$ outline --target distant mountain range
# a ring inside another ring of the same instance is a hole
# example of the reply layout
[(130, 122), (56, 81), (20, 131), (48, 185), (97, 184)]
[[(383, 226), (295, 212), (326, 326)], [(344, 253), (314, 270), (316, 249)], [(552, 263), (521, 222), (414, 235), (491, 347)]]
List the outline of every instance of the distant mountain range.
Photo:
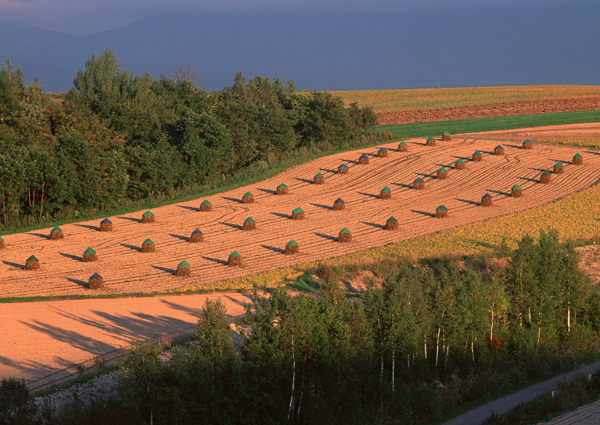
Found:
[(121, 28), (87, 36), (78, 36), (18, 25), (0, 24), (0, 61), (11, 57), (13, 64), (22, 66), (29, 81), (37, 75), (47, 91), (64, 91), (72, 87), (72, 78), (94, 51), (99, 53), (107, 47), (115, 49), (122, 65), (137, 73), (149, 72), (155, 76), (172, 74), (176, 66), (189, 63), (200, 73), (200, 80), (207, 89), (219, 89), (232, 83), (235, 72), (241, 70), (247, 78), (259, 75), (294, 79), (300, 89), (317, 90), (324, 89), (337, 90), (539, 84), (600, 84), (600, 57), (598, 45), (600, 41), (600, 2), (574, 2), (570, 6), (554, 5), (541, 8), (514, 7), (510, 8), (379, 14), (330, 13), (315, 15), (308, 14), (204, 15), (179, 15), (151, 16)]

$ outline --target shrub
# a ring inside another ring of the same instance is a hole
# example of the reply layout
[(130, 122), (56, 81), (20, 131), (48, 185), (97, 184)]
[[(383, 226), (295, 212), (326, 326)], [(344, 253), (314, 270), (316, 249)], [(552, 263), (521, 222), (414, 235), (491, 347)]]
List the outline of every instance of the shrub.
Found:
[(370, 164), (369, 163), (369, 159), (368, 155), (364, 154), (362, 154), (359, 158), (358, 163), (362, 165)]
[(515, 197), (520, 197), (523, 195), (521, 186), (517, 184), (511, 188), (511, 196), (517, 198)]
[(37, 406), (30, 395), (25, 380), (15, 378), (10, 378), (3, 378), (0, 384), (0, 424), (32, 424), (36, 423)]
[(433, 137), (429, 137), (426, 141), (426, 146), (435, 146), (436, 144), (436, 139)]
[(504, 146), (499, 145), (495, 147), (493, 152), (495, 156), (496, 155), (504, 155), (505, 151), (503, 147)]
[(385, 227), (386, 230), (397, 230), (399, 227), (399, 223), (397, 219), (392, 216), (386, 220)]
[(248, 191), (248, 192), (245, 193), (242, 198), (242, 203), (248, 204), (250, 203), (254, 203), (254, 198), (252, 193)]
[(83, 261), (86, 262), (93, 262), (98, 260), (97, 254), (95, 250), (93, 248), (89, 247), (85, 250), (83, 256)]
[(334, 203), (332, 209), (337, 211), (346, 209), (345, 208), (345, 202), (340, 198), (339, 198), (334, 201)]
[(493, 202), (492, 197), (489, 193), (487, 193), (483, 195), (481, 199), (480, 205), (483, 206), (487, 207), (488, 206), (492, 206)]
[(247, 231), (256, 229), (256, 224), (255, 220), (250, 217), (248, 217), (244, 222), (242, 228), (242, 230)]
[(337, 172), (339, 174), (348, 174), (349, 172), (349, 168), (346, 164), (342, 164), (338, 167)]
[(155, 215), (150, 211), (145, 211), (147, 212), (143, 213), (141, 221), (143, 223), (154, 223), (155, 221)]
[(447, 171), (446, 169), (442, 167), (437, 171), (436, 176), (437, 179), (447, 179), (448, 176)]
[(191, 270), (190, 266), (188, 262), (185, 260), (178, 264), (175, 274), (177, 276), (190, 276), (191, 274)]
[(290, 255), (295, 254), (299, 252), (299, 244), (294, 240), (292, 240), (288, 242), (285, 247), (285, 254), (289, 254)]
[(317, 173), (314, 177), (313, 179), (313, 183), (316, 184), (321, 185), (325, 183), (325, 179), (323, 175), (321, 173)]
[(425, 183), (423, 179), (422, 178), (418, 178), (414, 180), (413, 184), (413, 188), (416, 189), (424, 189), (425, 187)]
[(100, 223), (99, 227), (99, 231), (103, 232), (112, 231), (113, 229), (113, 225), (111, 221), (107, 218), (104, 218)]
[(289, 193), (289, 189), (288, 186), (283, 183), (276, 187), (276, 194), (279, 195), (285, 195)]
[(583, 157), (578, 153), (577, 153), (573, 156), (572, 163), (575, 165), (582, 165), (583, 163)]
[(465, 167), (465, 162), (461, 159), (460, 158), (455, 162), (454, 167), (456, 169), (464, 169)]
[(551, 182), (551, 173), (547, 172), (549, 171), (544, 171), (541, 175), (539, 179), (539, 182), (542, 183), (547, 184)]
[(301, 208), (297, 208), (292, 211), (292, 219), (295, 220), (301, 220), (305, 218), (305, 212)]
[(553, 172), (557, 174), (563, 174), (564, 172), (564, 168), (562, 163), (558, 162), (554, 165), (553, 170)]
[(53, 228), (50, 233), (50, 239), (55, 240), (59, 240), (64, 238), (64, 234), (61, 228), (57, 226)]
[(442, 141), (450, 141), (452, 140), (452, 136), (451, 135), (448, 131), (444, 131), (442, 135)]
[(40, 268), (40, 264), (38, 259), (33, 255), (26, 260), (25, 269), (26, 270), (35, 270)]
[(204, 241), (204, 237), (202, 232), (198, 229), (195, 229), (191, 234), (190, 239), (189, 237), (189, 242), (194, 243), (199, 243)]
[(338, 241), (344, 243), (353, 241), (352, 240), (352, 235), (348, 228), (344, 228), (339, 232), (338, 237)]
[(523, 149), (532, 149), (533, 147), (533, 146), (532, 142), (528, 139), (524, 141), (522, 145), (523, 147)]
[(103, 288), (104, 284), (104, 282), (102, 276), (97, 273), (95, 273), (89, 278), (88, 287), (90, 289), (98, 289)]
[(400, 152), (404, 152), (408, 151), (408, 147), (406, 143), (406, 142), (402, 141), (404, 142), (399, 143), (398, 147), (398, 151)]
[(142, 244), (141, 252), (155, 252), (155, 244), (152, 240), (148, 238)]
[(208, 212), (213, 210), (213, 206), (211, 202), (207, 200), (204, 200), (200, 205), (200, 211), (203, 212)]
[(230, 266), (243, 266), (242, 257), (237, 251), (234, 251), (234, 252), (230, 254), (227, 263)]
[(472, 160), (475, 162), (479, 162), (482, 161), (482, 156), (481, 152), (477, 150), (477, 151), (474, 152), (472, 156)]
[(380, 157), (388, 157), (389, 154), (387, 149), (385, 148), (380, 148), (377, 153), (377, 156)]
[(435, 214), (436, 218), (446, 218), (448, 214), (448, 208), (443, 205), (441, 205), (436, 208), (436, 212)]
[(389, 199), (392, 197), (392, 193), (390, 189), (386, 186), (380, 192), (380, 199)]

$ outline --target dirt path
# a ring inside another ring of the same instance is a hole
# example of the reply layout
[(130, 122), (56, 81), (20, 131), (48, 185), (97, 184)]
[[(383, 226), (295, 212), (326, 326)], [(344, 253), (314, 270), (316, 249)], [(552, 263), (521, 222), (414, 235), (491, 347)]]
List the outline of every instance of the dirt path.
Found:
[[(154, 209), (156, 224), (140, 224), (141, 212), (112, 217), (114, 232), (97, 232), (98, 220), (61, 226), (66, 239), (58, 241), (48, 240), (49, 229), (4, 236), (8, 247), (0, 252), (0, 297), (90, 294), (85, 284), (96, 271), (104, 277), (107, 292), (118, 293), (152, 292), (206, 287), (217, 281), (340, 255), (353, 253), (545, 204), (595, 184), (600, 177), (600, 156), (597, 152), (561, 146), (537, 145), (533, 150), (523, 150), (518, 142), (503, 143), (507, 154), (499, 156), (491, 155), (499, 134), (463, 136), (428, 148), (422, 138), (408, 141), (409, 153), (391, 149), (388, 158), (376, 158), (374, 148), (328, 156), (294, 167), (271, 179), (232, 191), (210, 196), (214, 212), (198, 212), (201, 199)], [(553, 176), (553, 183), (546, 185), (536, 182), (542, 171), (551, 169), (556, 161), (565, 163), (565, 174)], [(467, 159), (466, 170), (449, 169), (447, 180), (434, 179), (437, 168), (450, 166), (459, 158)], [(241, 253), (245, 264), (243, 268), (226, 267), (225, 262), (234, 249)], [(186, 259), (192, 268), (192, 276), (186, 279), (174, 276), (176, 265)], [(293, 238), (300, 244), (301, 254), (293, 256), (283, 254), (284, 245)], [(41, 270), (23, 271), (24, 260), (33, 254), (40, 260)], [(83, 251), (90, 246), (96, 250), (100, 259), (94, 263), (82, 263)], [(336, 242), (337, 234), (344, 227), (350, 228), (354, 239), (350, 244)], [(400, 229), (396, 232), (383, 230), (384, 221), (392, 215), (400, 221)], [(204, 232), (205, 242), (197, 244), (187, 242), (190, 233), (197, 228)], [(140, 253), (140, 246), (147, 237), (156, 243), (156, 253)], [(482, 208), (477, 204), (487, 191), (494, 197), (494, 207)], [(257, 221), (256, 231), (241, 231), (241, 225), (249, 215)], [(433, 218), (436, 207), (444, 204), (450, 210), (448, 219)], [(291, 220), (291, 211), (298, 206), (305, 210), (307, 218), (301, 221)], [(514, 184), (522, 185), (525, 195), (521, 198), (510, 198), (509, 191)], [(582, 130), (576, 125), (544, 130), (554, 134)], [(347, 202), (345, 211), (332, 211), (331, 206), (338, 196)], [(285, 196), (274, 195), (274, 189), (282, 182), (289, 186), (290, 193)], [(409, 186), (419, 176), (426, 181), (426, 190), (414, 190)], [(256, 204), (242, 204), (239, 199), (247, 191), (254, 193)], [(377, 199), (383, 186), (389, 186), (394, 196), (389, 200)], [(584, 156), (585, 164), (577, 167), (569, 162), (577, 151)], [(319, 172), (325, 175), (326, 185), (312, 185), (312, 177)], [(363, 151), (370, 155), (370, 165), (359, 165), (355, 162)], [(476, 163), (468, 160), (476, 149), (483, 153), (484, 161)], [(342, 162), (350, 166), (350, 174), (340, 175), (334, 172)], [(600, 124), (586, 126), (587, 131), (600, 131)], [(525, 129), (514, 137), (521, 138), (530, 130)]]

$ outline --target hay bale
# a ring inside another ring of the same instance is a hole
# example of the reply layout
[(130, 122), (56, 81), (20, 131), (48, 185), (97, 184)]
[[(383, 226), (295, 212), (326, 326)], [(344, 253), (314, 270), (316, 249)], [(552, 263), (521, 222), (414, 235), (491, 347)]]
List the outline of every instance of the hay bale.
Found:
[(104, 218), (100, 223), (99, 227), (99, 231), (104, 232), (112, 231), (113, 229), (113, 225), (111, 221), (107, 218)]
[(200, 204), (200, 208), (199, 208), (201, 212), (208, 212), (213, 210), (213, 206), (211, 202), (207, 200), (205, 200)]
[(398, 151), (401, 152), (406, 152), (408, 151), (408, 147), (406, 143), (406, 142), (402, 141), (404, 142), (399, 143), (398, 147)]
[(483, 195), (481, 199), (480, 205), (485, 207), (492, 206), (493, 202), (492, 197), (489, 193), (487, 193)]
[(516, 198), (517, 197), (521, 197), (523, 194), (522, 189), (520, 185), (516, 184), (511, 189), (511, 196)]
[(177, 276), (190, 276), (191, 274), (191, 268), (188, 262), (185, 260), (178, 264), (175, 274)]
[(551, 173), (547, 172), (549, 171), (544, 171), (541, 175), (539, 179), (539, 182), (545, 184), (547, 184), (551, 182)]
[(446, 218), (448, 214), (448, 208), (443, 205), (437, 206), (435, 214), (436, 218)]
[(477, 151), (474, 152), (472, 156), (472, 160), (475, 162), (479, 162), (482, 161), (482, 156), (481, 152), (477, 150)]
[(292, 219), (295, 220), (301, 220), (305, 218), (305, 212), (301, 208), (297, 208), (292, 211)]
[(276, 194), (279, 195), (285, 195), (289, 193), (289, 189), (288, 186), (283, 183), (276, 187)]
[(446, 179), (448, 178), (448, 174), (446, 169), (442, 167), (436, 172), (436, 178), (439, 179)]
[(241, 201), (245, 204), (254, 203), (254, 198), (252, 193), (248, 191), (242, 197)]
[(38, 259), (33, 255), (26, 260), (25, 269), (26, 270), (36, 270), (40, 268), (40, 264)]
[(104, 282), (102, 276), (97, 273), (95, 273), (89, 278), (88, 287), (90, 289), (99, 289), (104, 287)]
[(426, 141), (426, 146), (435, 146), (436, 144), (436, 139), (433, 137), (429, 137)]
[(245, 231), (254, 230), (256, 229), (256, 224), (255, 220), (250, 217), (248, 217), (243, 223), (242, 229)]
[(155, 221), (155, 215), (150, 211), (145, 211), (147, 212), (143, 213), (141, 221), (143, 223), (154, 223)]
[(155, 252), (155, 244), (152, 240), (148, 238), (143, 242), (141, 252), (147, 253), (151, 253)]
[(294, 240), (292, 240), (288, 242), (285, 247), (285, 254), (291, 255), (299, 253), (299, 244)]
[(448, 131), (444, 131), (444, 133), (442, 135), (442, 141), (450, 141), (452, 140), (452, 136), (451, 135)]
[(323, 175), (321, 173), (317, 173), (314, 177), (313, 179), (313, 183), (316, 184), (321, 185), (325, 183), (325, 179)]
[(53, 228), (50, 233), (50, 239), (53, 240), (59, 240), (64, 238), (64, 234), (61, 228), (57, 226)]
[(94, 262), (98, 260), (98, 257), (96, 252), (93, 248), (89, 247), (84, 251), (83, 258), (83, 262)]
[(387, 149), (385, 148), (380, 148), (377, 153), (377, 156), (380, 157), (388, 157), (389, 154)]
[(391, 199), (392, 195), (392, 193), (390, 189), (386, 185), (380, 192), (380, 196), (379, 194), (380, 199)]
[(1, 236), (0, 239), (0, 249), (2, 249), (6, 248), (6, 245), (4, 240)]
[(532, 149), (533, 147), (533, 146), (532, 142), (528, 139), (524, 141), (522, 145), (523, 149)]
[(336, 211), (344, 210), (345, 208), (345, 202), (340, 198), (339, 198), (334, 201), (334, 203), (332, 209)]
[(575, 165), (582, 165), (583, 163), (583, 157), (578, 153), (577, 153), (573, 156), (572, 163)]
[(338, 167), (337, 172), (339, 174), (348, 174), (349, 172), (349, 168), (346, 164), (342, 164)]
[(386, 220), (385, 227), (386, 230), (397, 230), (399, 227), (399, 223), (397, 219), (394, 217), (392, 216)]
[(239, 266), (239, 267), (243, 266), (242, 256), (236, 251), (235, 251), (229, 255), (227, 263), (228, 266)]
[(352, 240), (352, 235), (348, 228), (344, 228), (339, 232), (338, 237), (338, 241), (344, 243), (353, 241)]
[(189, 241), (191, 243), (199, 243), (204, 241), (204, 237), (202, 232), (198, 229), (195, 229), (191, 234)]
[(553, 166), (553, 172), (557, 174), (563, 174), (564, 172), (564, 168), (562, 163), (558, 162)]
[(464, 161), (462, 161), (464, 160), (459, 158), (454, 164), (454, 168), (460, 170), (464, 169), (466, 165)]
[(425, 187), (425, 183), (423, 179), (422, 178), (418, 178), (414, 180), (413, 185), (413, 189), (424, 189)]
[(362, 165), (370, 164), (369, 163), (369, 158), (366, 154), (362, 154), (359, 158), (358, 163)]
[(493, 153), (495, 155), (504, 155), (505, 151), (505, 149), (500, 145), (499, 145), (495, 147)]

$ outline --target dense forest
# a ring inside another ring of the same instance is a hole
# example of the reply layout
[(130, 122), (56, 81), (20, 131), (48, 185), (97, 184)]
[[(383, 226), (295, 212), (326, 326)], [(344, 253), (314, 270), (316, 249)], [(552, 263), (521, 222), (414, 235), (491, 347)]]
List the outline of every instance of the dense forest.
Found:
[(150, 74), (138, 75), (120, 67), (115, 51), (107, 50), (98, 55), (92, 55), (75, 75), (72, 88), (64, 96), (44, 93), (38, 82), (26, 85), (22, 70), (13, 70), (9, 59), (0, 72), (0, 230), (55, 220), (66, 220), (160, 200), (164, 200), (218, 186), (235, 178), (248, 176), (280, 159), (367, 143), (369, 136), (364, 131), (376, 121), (372, 110), (354, 105), (346, 109), (341, 100), (326, 92), (298, 93), (292, 80), (285, 83), (258, 76), (247, 81), (240, 72), (236, 75), (232, 86), (213, 92), (207, 92), (196, 85), (197, 75), (191, 67), (178, 67), (172, 77), (153, 78)]
[[(600, 344), (600, 295), (578, 264), (578, 255), (572, 246), (560, 244), (556, 232), (542, 232), (538, 240), (525, 236), (508, 260), (497, 266), (488, 258), (449, 259), (416, 263), (396, 259), (377, 264), (374, 283), (357, 297), (348, 297), (337, 281), (348, 277), (331, 270), (315, 271), (322, 286), (318, 293), (293, 294), (281, 289), (266, 297), (255, 296), (247, 307), (246, 317), (234, 326), (244, 340), (236, 348), (222, 303), (208, 301), (201, 312), (193, 343), (173, 348), (168, 361), (146, 343), (140, 343), (127, 360), (116, 400), (94, 403), (89, 410), (77, 403), (53, 421), (58, 424), (381, 424), (426, 424), (469, 402), (571, 368), (597, 355)], [(25, 400), (20, 406), (24, 416), (30, 411)], [(355, 273), (349, 265), (345, 273)]]

